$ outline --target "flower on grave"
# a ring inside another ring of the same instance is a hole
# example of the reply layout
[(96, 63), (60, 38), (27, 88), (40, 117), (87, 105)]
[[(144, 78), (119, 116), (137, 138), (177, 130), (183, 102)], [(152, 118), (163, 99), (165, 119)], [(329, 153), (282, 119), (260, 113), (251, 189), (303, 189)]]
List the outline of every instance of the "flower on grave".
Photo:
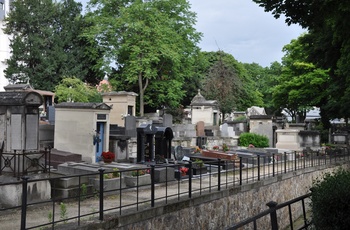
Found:
[(113, 172), (102, 175), (104, 176), (104, 180), (105, 179), (119, 178), (120, 177), (120, 173), (118, 168), (114, 168), (113, 171)]
[(104, 160), (114, 160), (115, 158), (115, 154), (113, 152), (107, 151), (106, 152), (102, 152), (102, 155), (101, 155)]
[(213, 150), (218, 151), (219, 150), (219, 146), (215, 145), (217, 146), (213, 146)]
[(224, 143), (222, 146), (222, 150), (225, 152), (229, 150), (229, 146), (228, 148), (227, 144)]
[(248, 148), (255, 148), (255, 146), (253, 144), (249, 144)]
[(135, 177), (145, 175), (147, 172), (147, 170), (145, 170), (141, 169), (143, 170), (139, 169), (138, 170), (134, 170), (131, 172), (131, 176)]
[(197, 145), (194, 151), (194, 153), (200, 153), (201, 151), (201, 147), (200, 149)]
[(186, 175), (189, 169), (186, 167), (181, 167), (180, 170), (181, 175), (184, 176)]

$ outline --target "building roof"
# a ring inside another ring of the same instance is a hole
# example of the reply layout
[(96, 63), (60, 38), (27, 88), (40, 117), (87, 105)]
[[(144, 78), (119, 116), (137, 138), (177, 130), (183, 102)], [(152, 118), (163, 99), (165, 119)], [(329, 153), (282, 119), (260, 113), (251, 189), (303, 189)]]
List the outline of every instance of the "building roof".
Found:
[(38, 106), (42, 104), (43, 103), (43, 99), (41, 95), (36, 92), (20, 91), (12, 91), (8, 92), (4, 91), (6, 92), (0, 92), (0, 105), (8, 105), (12, 106), (21, 105), (34, 105)]
[(55, 108), (64, 108), (81, 109), (95, 109), (106, 110), (110, 110), (111, 108), (111, 107), (104, 103), (92, 103), (74, 102), (63, 102), (56, 105), (55, 104)]
[(138, 96), (138, 94), (133, 92), (120, 91), (116, 92), (117, 91), (111, 91), (113, 92), (108, 92), (102, 93), (102, 96), (126, 96), (124, 95), (133, 96)]
[(196, 94), (192, 100), (190, 105), (193, 106), (200, 106), (204, 105), (213, 106), (217, 106), (217, 101), (215, 100), (207, 100), (201, 95), (200, 90), (199, 88), (198, 91), (197, 96)]

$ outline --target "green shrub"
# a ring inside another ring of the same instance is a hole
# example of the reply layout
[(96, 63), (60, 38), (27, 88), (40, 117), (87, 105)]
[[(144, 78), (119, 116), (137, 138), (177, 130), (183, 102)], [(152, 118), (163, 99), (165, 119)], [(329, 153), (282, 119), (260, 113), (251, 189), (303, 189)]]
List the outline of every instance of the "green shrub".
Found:
[(242, 133), (239, 137), (239, 146), (243, 146), (248, 147), (250, 143), (256, 147), (260, 148), (269, 147), (269, 140), (266, 136), (253, 133)]
[(348, 229), (350, 225), (350, 172), (342, 169), (338, 169), (335, 173), (328, 173), (323, 176), (323, 180), (317, 180), (313, 182), (311, 190), (311, 197), (312, 219), (316, 229), (321, 230), (331, 229), (333, 230)]

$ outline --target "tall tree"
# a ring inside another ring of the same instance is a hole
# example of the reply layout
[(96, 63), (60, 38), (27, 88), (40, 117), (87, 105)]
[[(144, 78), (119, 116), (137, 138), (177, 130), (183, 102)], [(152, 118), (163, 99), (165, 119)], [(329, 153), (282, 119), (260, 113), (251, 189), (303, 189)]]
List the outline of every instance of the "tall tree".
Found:
[(204, 87), (207, 98), (214, 98), (217, 100), (219, 109), (222, 114), (222, 123), (226, 117), (225, 114), (231, 113), (236, 104), (235, 93), (241, 85), (240, 79), (232, 66), (226, 65), (221, 58), (210, 68)]
[(211, 92), (216, 90), (210, 87), (214, 80), (216, 83), (223, 82), (227, 83), (221, 86), (227, 88), (225, 89), (230, 90), (230, 93), (226, 94), (226, 98), (222, 101), (226, 104), (231, 106), (231, 109), (225, 108), (223, 112), (228, 113), (234, 110), (245, 110), (253, 105), (262, 106), (262, 101), (261, 94), (256, 89), (253, 81), (249, 72), (245, 69), (243, 64), (239, 63), (233, 56), (222, 51), (216, 52), (203, 52), (206, 63), (202, 64), (202, 71), (206, 78), (204, 78), (202, 83), (205, 90), (204, 94), (207, 99), (218, 99), (218, 95), (216, 93), (212, 94)]
[(305, 46), (301, 41), (304, 35), (303, 35), (296, 39), (292, 40), (291, 43), (286, 45), (283, 49), (286, 53), (282, 60), (283, 66), (282, 73), (278, 79), (278, 85), (274, 87), (272, 95), (275, 106), (282, 108), (291, 116), (294, 122), (303, 122), (306, 117), (306, 113), (314, 106), (319, 106), (325, 96), (326, 91), (325, 89), (329, 83), (329, 77), (328, 70), (324, 70), (315, 66), (314, 64), (307, 62), (307, 55)]
[(79, 36), (82, 30), (87, 24), (83, 21), (81, 15), (82, 5), (71, 0), (66, 0), (58, 2), (51, 0), (16, 0), (12, 2), (12, 7), (6, 21), (5, 33), (11, 35), (10, 46), (12, 50), (11, 57), (7, 61), (8, 67), (5, 71), (5, 75), (11, 83), (24, 82), (30, 79), (30, 83), (36, 88), (48, 90), (54, 90), (55, 85), (58, 84), (64, 75), (73, 75), (85, 80), (88, 74), (101, 74), (97, 69), (92, 67), (97, 63), (96, 59), (101, 58), (101, 54), (97, 55), (99, 52), (95, 50), (94, 46)]
[(92, 27), (85, 35), (98, 40), (100, 44), (106, 48), (106, 66), (111, 62), (115, 62), (117, 66), (118, 72), (125, 80), (128, 84), (138, 84), (139, 101), (139, 113), (143, 117), (145, 103), (153, 107), (168, 106), (177, 106), (184, 95), (182, 88), (184, 77), (192, 74), (192, 65), (195, 54), (198, 50), (197, 44), (200, 38), (201, 34), (196, 31), (193, 26), (195, 22), (195, 14), (189, 10), (190, 6), (187, 0), (175, 0), (171, 1), (163, 0), (143, 1), (139, 0), (131, 1), (122, 1), (118, 2), (107, 0), (108, 1), (94, 0), (89, 3), (92, 10), (88, 15), (90, 19), (96, 22), (96, 27)]
[(290, 0), (279, 1), (275, 0), (252, 0), (265, 8), (265, 11), (271, 12), (277, 18), (285, 14), (287, 24), (298, 24), (307, 29), (309, 33), (303, 38), (302, 42), (307, 44), (308, 62), (314, 63), (317, 68), (328, 69), (331, 80), (327, 89), (328, 95), (322, 99), (321, 111), (324, 127), (329, 127), (329, 118), (348, 118), (350, 115), (350, 107), (344, 105), (349, 104), (350, 88), (350, 82), (347, 77), (350, 75), (349, 61), (350, 45), (350, 33), (348, 29), (350, 25), (350, 8), (347, 0), (329, 0), (325, 1), (321, 0), (294, 1)]

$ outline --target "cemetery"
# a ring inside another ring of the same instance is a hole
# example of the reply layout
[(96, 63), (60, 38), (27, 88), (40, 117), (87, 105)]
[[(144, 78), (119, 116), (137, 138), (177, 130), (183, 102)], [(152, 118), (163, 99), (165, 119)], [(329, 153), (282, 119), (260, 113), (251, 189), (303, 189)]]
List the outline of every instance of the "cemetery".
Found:
[[(320, 144), (320, 138), (317, 131), (307, 129), (306, 124), (289, 124), (267, 115), (260, 109), (254, 108), (249, 111), (250, 115), (240, 122), (230, 121), (219, 125), (218, 109), (215, 101), (207, 101), (200, 92), (194, 97), (190, 106), (191, 116), (180, 124), (173, 124), (171, 115), (166, 113), (161, 116), (157, 113), (139, 117), (134, 116), (136, 94), (127, 92), (111, 92), (103, 94), (103, 103), (83, 103), (65, 102), (45, 107), (46, 117), (41, 116), (40, 109), (45, 102), (42, 92), (36, 91), (29, 87), (20, 87), (8, 86), (5, 92), (0, 92), (0, 172), (1, 184), (16, 182), (0, 188), (0, 203), (2, 208), (17, 207), (23, 206), (23, 194), (27, 195), (25, 201), (29, 203), (58, 201), (65, 200), (70, 201), (82, 196), (94, 197), (97, 193), (102, 201), (110, 196), (136, 192), (138, 197), (140, 192), (150, 189), (151, 195), (146, 195), (154, 208), (156, 186), (174, 186), (177, 196), (180, 196), (180, 184), (188, 184), (189, 195), (210, 191), (213, 186), (211, 182), (215, 179), (220, 192), (221, 182), (218, 178), (225, 177), (226, 183), (241, 184), (245, 181), (252, 183), (256, 178), (272, 176), (331, 162), (333, 157), (347, 157), (348, 137), (346, 133), (335, 133), (332, 137), (333, 142), (341, 147), (340, 152), (332, 153)], [(253, 145), (239, 146), (239, 135), (250, 132), (268, 137), (268, 147), (256, 149)], [(139, 200), (125, 207), (121, 203), (131, 203), (125, 198), (120, 198), (120, 209), (124, 208), (139, 207)], [(165, 200), (175, 195), (169, 195), (173, 190), (166, 190)], [(199, 188), (193, 187), (196, 182), (200, 183)], [(229, 173), (233, 173), (233, 178), (228, 177)], [(100, 210), (100, 220), (104, 217)], [(26, 187), (25, 192), (19, 192)]]

